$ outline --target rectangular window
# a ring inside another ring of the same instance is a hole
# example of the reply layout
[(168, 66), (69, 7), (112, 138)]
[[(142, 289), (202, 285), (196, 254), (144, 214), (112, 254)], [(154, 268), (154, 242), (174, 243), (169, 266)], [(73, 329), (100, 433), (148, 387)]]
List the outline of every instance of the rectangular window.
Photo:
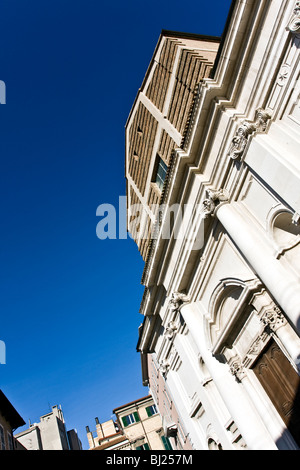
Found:
[(161, 436), (162, 441), (165, 449), (168, 450), (173, 450), (170, 442), (168, 438), (164, 436)]
[(158, 156), (157, 157), (157, 161), (155, 167), (155, 172), (153, 180), (157, 185), (160, 190), (162, 190), (166, 176), (168, 167), (167, 166), (163, 160)]
[(9, 433), (7, 433), (8, 440), (9, 450), (14, 450), (12, 435)]
[(5, 448), (5, 443), (4, 432), (3, 428), (0, 424), (0, 446), (1, 450), (5, 450), (6, 446)]
[(143, 443), (145, 444), (136, 447), (136, 450), (149, 450), (149, 446), (148, 443)]
[(153, 415), (158, 413), (156, 406), (157, 405), (153, 405), (146, 407), (147, 416), (149, 417)]
[(139, 416), (137, 412), (135, 412), (123, 417), (122, 416), (122, 420), (124, 427), (126, 427), (132, 424), (139, 422), (140, 420)]

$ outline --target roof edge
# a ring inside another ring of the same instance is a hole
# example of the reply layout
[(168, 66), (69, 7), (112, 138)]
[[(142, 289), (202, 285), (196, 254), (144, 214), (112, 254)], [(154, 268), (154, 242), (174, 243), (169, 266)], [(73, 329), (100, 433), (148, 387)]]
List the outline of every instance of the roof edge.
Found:
[(214, 42), (220, 42), (221, 38), (221, 36), (216, 36), (199, 34), (195, 33), (190, 33), (162, 29), (161, 32), (161, 36), (169, 37), (184, 38), (189, 39), (206, 40)]

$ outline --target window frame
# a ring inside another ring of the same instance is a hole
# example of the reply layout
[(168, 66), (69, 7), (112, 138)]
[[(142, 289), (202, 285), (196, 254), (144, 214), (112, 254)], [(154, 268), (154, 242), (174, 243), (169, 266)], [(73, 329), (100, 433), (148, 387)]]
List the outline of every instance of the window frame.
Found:
[(157, 154), (153, 172), (152, 183), (154, 183), (160, 192), (162, 191), (166, 178), (166, 177), (168, 170), (168, 166), (165, 162), (160, 156), (161, 155)]
[(4, 432), (4, 428), (0, 423), (0, 442), (1, 450), (6, 450), (5, 436)]
[(145, 442), (145, 443), (142, 444), (136, 447), (135, 450), (150, 450), (149, 444)]
[(148, 417), (150, 417), (154, 415), (158, 414), (158, 412), (157, 408), (155, 404), (151, 405), (150, 405), (145, 408), (146, 412)]
[(122, 422), (124, 427), (127, 427), (137, 423), (140, 422), (140, 418), (138, 413), (139, 412), (135, 411), (131, 413), (122, 417), (121, 418)]

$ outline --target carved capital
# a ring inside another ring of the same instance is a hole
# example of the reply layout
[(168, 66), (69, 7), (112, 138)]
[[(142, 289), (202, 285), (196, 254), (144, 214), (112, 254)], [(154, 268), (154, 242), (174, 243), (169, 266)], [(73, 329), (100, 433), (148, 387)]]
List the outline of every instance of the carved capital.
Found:
[(222, 202), (223, 201), (227, 201), (229, 198), (229, 194), (227, 190), (225, 189), (218, 189), (220, 190), (212, 189), (208, 189), (206, 192), (207, 197), (203, 200), (202, 205), (204, 216), (205, 218), (213, 214), (214, 211), (216, 206), (216, 202), (218, 201)]
[(231, 364), (229, 365), (230, 369), (230, 372), (235, 376), (238, 381), (241, 381), (246, 375), (245, 369), (241, 362), (239, 358), (235, 358)]
[(267, 125), (268, 122), (271, 117), (263, 108), (259, 108), (256, 112), (255, 119), (254, 127), (256, 132), (265, 132)]
[(174, 292), (171, 297), (170, 302), (169, 300), (170, 309), (173, 311), (178, 311), (182, 304), (190, 301), (189, 297), (185, 294), (184, 293)]
[(293, 10), (293, 14), (291, 19), (288, 25), (288, 29), (294, 34), (296, 34), (300, 33), (300, 1), (297, 1), (295, 5)]
[(176, 333), (178, 329), (178, 326), (176, 322), (174, 321), (170, 321), (167, 326), (165, 330), (165, 336), (170, 340), (174, 339)]
[(241, 159), (244, 153), (248, 140), (249, 136), (255, 132), (258, 133), (265, 132), (267, 125), (267, 123), (270, 117), (266, 111), (260, 108), (256, 111), (254, 123), (244, 119), (242, 123), (238, 128), (229, 148), (228, 155), (234, 160)]
[(261, 318), (262, 323), (264, 324), (267, 329), (268, 327), (271, 331), (275, 332), (277, 329), (286, 324), (286, 320), (280, 309), (277, 307), (272, 308), (274, 309), (268, 310), (266, 311)]
[(160, 371), (163, 376), (166, 375), (170, 367), (170, 364), (168, 360), (165, 359), (160, 363), (159, 368)]
[(231, 158), (235, 160), (241, 158), (244, 152), (248, 139), (249, 135), (251, 135), (255, 130), (255, 129), (254, 125), (247, 121), (243, 121), (241, 125), (239, 126), (233, 139), (231, 145), (229, 149), (228, 154)]

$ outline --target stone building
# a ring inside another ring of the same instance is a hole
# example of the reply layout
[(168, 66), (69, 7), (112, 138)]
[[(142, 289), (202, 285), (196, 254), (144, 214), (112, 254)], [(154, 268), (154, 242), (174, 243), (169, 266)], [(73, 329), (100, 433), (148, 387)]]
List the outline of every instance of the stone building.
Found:
[(63, 413), (61, 407), (55, 404), (50, 412), (40, 417), (40, 422), (36, 423), (30, 423), (29, 428), (15, 435), (15, 439), (27, 450), (81, 450), (82, 448), (81, 442), (75, 430), (67, 431)]
[(131, 450), (171, 450), (172, 448), (167, 437), (165, 437), (162, 425), (161, 417), (151, 395), (136, 400), (114, 409), (113, 411), (117, 418), (120, 427), (129, 440), (131, 445)]
[(172, 448), (168, 438), (165, 436), (161, 418), (151, 395), (149, 395), (125, 404), (112, 410), (116, 417), (115, 422), (111, 419), (101, 424), (96, 417), (96, 433), (91, 432), (88, 426), (86, 429), (90, 450), (171, 450)]
[(144, 385), (149, 385), (173, 445), (182, 448), (189, 445), (194, 449), (300, 449), (299, 367), (300, 363), (300, 159), (299, 152), (300, 130), (300, 3), (293, 0), (233, 0), (222, 39), (188, 35), (163, 31), (126, 124), (126, 167), (128, 210), (128, 227), (145, 262), (142, 283), (145, 287), (140, 309), (144, 319), (140, 328), (137, 348), (141, 355)]
[(111, 419), (107, 421), (101, 423), (98, 418), (95, 418), (96, 424), (96, 432), (90, 431), (89, 425), (86, 428), (88, 441), (90, 450), (131, 450), (130, 442), (126, 436), (119, 427), (116, 422)]
[(13, 434), (14, 431), (25, 424), (25, 422), (3, 392), (4, 391), (0, 390), (0, 450), (21, 450), (21, 445), (18, 449), (17, 443), (15, 441)]

